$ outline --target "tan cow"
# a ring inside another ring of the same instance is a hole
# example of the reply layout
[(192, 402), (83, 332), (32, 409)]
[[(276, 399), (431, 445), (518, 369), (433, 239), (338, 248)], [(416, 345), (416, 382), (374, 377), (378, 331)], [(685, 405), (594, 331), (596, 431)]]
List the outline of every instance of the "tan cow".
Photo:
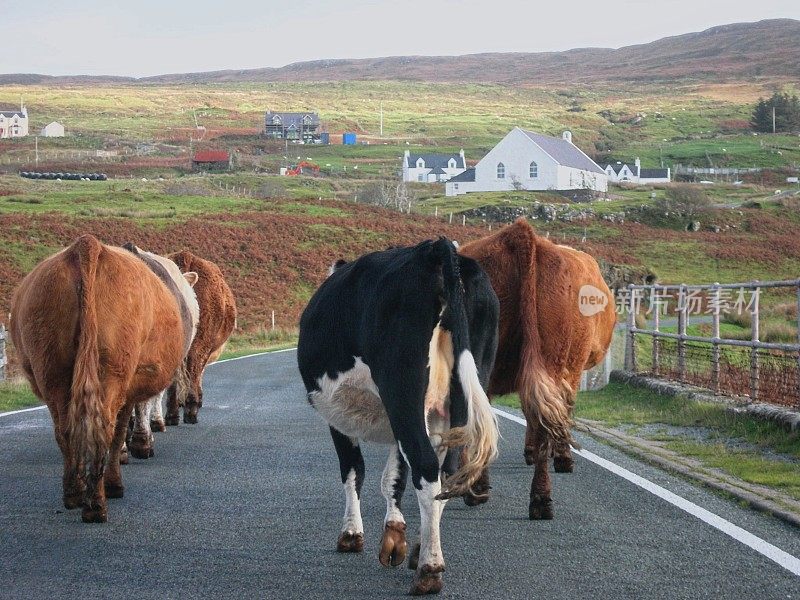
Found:
[[(177, 370), (171, 384), (182, 390), (188, 389), (188, 375), (186, 369), (186, 358), (196, 334), (199, 318), (199, 307), (197, 298), (193, 287), (197, 284), (198, 276), (196, 272), (183, 274), (175, 263), (168, 258), (144, 251), (130, 242), (122, 247), (140, 258), (154, 272), (176, 297), (182, 299), (181, 306), (183, 320), (192, 322), (192, 329), (186, 331), (184, 337), (182, 366)], [(134, 410), (133, 426), (129, 433), (128, 447), (135, 458), (146, 459), (154, 455), (154, 439), (151, 428), (151, 415), (156, 414), (161, 415), (161, 401), (166, 390), (162, 390), (159, 394), (144, 402), (136, 403)], [(123, 447), (121, 459), (124, 464), (127, 448)], [(160, 427), (163, 431), (163, 419)]]
[[(206, 366), (218, 358), (235, 326), (236, 320), (236, 306), (233, 294), (226, 282), (220, 269), (215, 263), (196, 256), (186, 250), (172, 254), (168, 257), (177, 264), (182, 272), (198, 272), (199, 280), (194, 288), (200, 308), (200, 319), (197, 332), (186, 359), (186, 370), (188, 382), (185, 398), (181, 398), (174, 385), (167, 392), (167, 409), (166, 424), (176, 426), (179, 422), (179, 406), (184, 405), (184, 423), (197, 423), (197, 414), (202, 404), (202, 375)], [(154, 429), (163, 431), (164, 421), (159, 421), (160, 407), (152, 424)]]
[(107, 518), (107, 497), (118, 498), (124, 493), (118, 458), (133, 405), (156, 394), (168, 385), (181, 362), (185, 334), (192, 324), (183, 322), (178, 300), (141, 260), (125, 250), (104, 245), (91, 235), (84, 235), (68, 248), (46, 259), (22, 280), (12, 299), (11, 335), (23, 370), (35, 393), (49, 408), (54, 424), (55, 436), (64, 459), (63, 500), (67, 509), (82, 506), (82, 519), (86, 522), (105, 522)]
[[(487, 237), (464, 245), (459, 252), (477, 260), (488, 274), (500, 302), (499, 345), (488, 393), (496, 395), (518, 392), (527, 423), (525, 450), (525, 461), (536, 466), (530, 494), (529, 519), (549, 519), (553, 517), (550, 478), (547, 467), (548, 456), (553, 452), (555, 471), (572, 472), (573, 463), (570, 451), (572, 414), (582, 371), (598, 364), (603, 358), (610, 344), (616, 319), (613, 297), (602, 277), (596, 261), (589, 255), (565, 246), (557, 245), (537, 235), (527, 221), (521, 219)], [(488, 490), (488, 476), (476, 488), (476, 496), (464, 498), (469, 503), (481, 503), (480, 493)]]

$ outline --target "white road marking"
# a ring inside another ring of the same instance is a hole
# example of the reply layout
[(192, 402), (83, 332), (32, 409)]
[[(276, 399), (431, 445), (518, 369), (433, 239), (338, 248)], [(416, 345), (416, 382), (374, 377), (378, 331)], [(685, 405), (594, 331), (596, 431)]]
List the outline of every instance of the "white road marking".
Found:
[(34, 407), (5, 412), (0, 413), (0, 418), (28, 412), (41, 410), (47, 407), (44, 405)]
[(240, 360), (270, 354), (275, 354), (287, 352), (296, 350), (296, 347), (279, 350), (269, 351), (256, 353), (227, 359), (218, 360), (213, 363), (209, 364), (206, 368), (212, 367), (217, 364)]
[[(227, 359), (219, 360), (212, 363), (205, 368), (207, 368), (217, 364), (222, 363), (269, 354), (274, 354), (292, 351), (296, 351), (296, 347), (273, 351), (263, 352)], [(34, 407), (4, 412), (0, 412), (0, 418), (11, 416), (27, 412), (41, 410), (47, 407), (44, 405)]]
[[(782, 550), (753, 534), (719, 516), (668, 490), (626, 469), (587, 450), (573, 450), (574, 453), (634, 484), (706, 523), (718, 530), (761, 554), (795, 575), (800, 576), (800, 559)], [(524, 418), (493, 407), (494, 412), (499, 416), (522, 425), (527, 425)]]

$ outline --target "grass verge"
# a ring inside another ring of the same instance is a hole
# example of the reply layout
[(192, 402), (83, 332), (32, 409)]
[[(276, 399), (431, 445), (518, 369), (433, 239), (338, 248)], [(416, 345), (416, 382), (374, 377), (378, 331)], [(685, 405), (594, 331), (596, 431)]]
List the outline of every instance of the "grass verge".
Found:
[[(626, 434), (659, 441), (668, 449), (696, 459), (709, 467), (718, 469), (745, 482), (776, 488), (800, 500), (800, 434), (788, 432), (776, 424), (728, 412), (723, 405), (661, 395), (654, 392), (617, 383), (612, 383), (601, 390), (580, 393), (576, 405), (576, 416), (605, 424), (610, 427), (624, 429)], [(518, 395), (509, 395), (493, 399), (495, 405), (519, 408)]]
[(26, 382), (4, 381), (0, 383), (0, 413), (35, 406), (40, 404), (39, 399), (35, 396)]
[(256, 353), (280, 350), (296, 346), (298, 333), (297, 329), (271, 329), (262, 327), (251, 331), (234, 333), (229, 339), (225, 349), (219, 360), (223, 360), (241, 357)]

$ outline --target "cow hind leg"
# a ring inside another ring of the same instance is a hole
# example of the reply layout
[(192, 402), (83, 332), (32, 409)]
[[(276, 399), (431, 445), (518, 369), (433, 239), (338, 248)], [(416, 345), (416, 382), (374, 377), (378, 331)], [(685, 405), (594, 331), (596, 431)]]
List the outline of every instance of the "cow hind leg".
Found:
[[(400, 449), (409, 448), (410, 453), (405, 455), (412, 471), (412, 478), (416, 491), (420, 512), (420, 538), (419, 551), (416, 547), (413, 552), (415, 565), (415, 573), (410, 592), (413, 595), (431, 594), (440, 592), (443, 584), (442, 577), (445, 567), (440, 536), (440, 523), (445, 501), (435, 499), (441, 492), (440, 472), (446, 453), (445, 448), (434, 451), (431, 441), (435, 446), (441, 440), (437, 434), (444, 430), (450, 425), (446, 421), (433, 418), (429, 424), (432, 440), (427, 439), (424, 427), (415, 432), (407, 432), (399, 445)], [(412, 439), (416, 432), (418, 440)]]
[(120, 410), (117, 417), (112, 439), (109, 450), (109, 455), (108, 464), (103, 479), (103, 485), (106, 498), (122, 498), (124, 494), (124, 488), (122, 480), (119, 457), (120, 452), (125, 440), (128, 425), (133, 407), (129, 405), (125, 405)]
[(391, 446), (381, 482), (382, 493), (387, 503), (387, 509), (384, 524), (384, 529), (379, 552), (379, 561), (384, 566), (397, 566), (403, 563), (407, 554), (406, 525), (404, 517), (401, 511), (401, 500), (406, 484), (407, 466), (396, 445)]
[(190, 390), (187, 395), (184, 407), (184, 416), (183, 414), (184, 423), (193, 424), (198, 424), (198, 414), (202, 404), (202, 393), (196, 393), (192, 390)]
[(151, 431), (156, 432), (164, 432), (166, 429), (166, 425), (163, 413), (162, 402), (164, 395), (164, 391), (163, 391), (151, 400), (150, 425)]
[(142, 459), (148, 459), (154, 455), (153, 445), (154, 439), (150, 426), (150, 417), (153, 401), (159, 397), (155, 397), (142, 402), (136, 403), (134, 410), (134, 425), (132, 434), (128, 446), (129, 451), (135, 458)]
[[(472, 507), (480, 505), (488, 502), (491, 488), (489, 477), (489, 469), (487, 468), (482, 471), (480, 476), (473, 485), (470, 492), (469, 492), (463, 496), (464, 503), (468, 506)], [(465, 451), (462, 451), (461, 455), (462, 455), (461, 461), (463, 462), (463, 455)]]
[(536, 433), (533, 437), (535, 461), (534, 466), (534, 474), (531, 485), (529, 509), (529, 520), (549, 520), (553, 518), (551, 478), (548, 469), (548, 433), (540, 423), (536, 423)]
[(342, 481), (344, 488), (346, 506), (341, 532), (337, 541), (337, 551), (345, 553), (362, 552), (364, 543), (364, 533), (360, 507), (360, 496), (363, 483), (365, 470), (363, 458), (358, 442), (331, 427), (330, 431), (339, 460)]
[(176, 385), (173, 383), (168, 389), (166, 393), (166, 400), (167, 410), (165, 418), (165, 424), (168, 426), (177, 426), (180, 422), (180, 411), (179, 398), (178, 400)]
[(55, 437), (63, 458), (63, 503), (66, 509), (78, 508), (81, 504), (85, 491), (85, 483), (81, 475), (77, 458), (75, 453), (71, 451), (67, 433), (67, 412), (63, 407), (60, 411), (58, 406), (64, 407), (64, 404), (54, 403), (48, 405), (53, 421)]
[(553, 462), (555, 472), (560, 473), (572, 473), (574, 470), (574, 461), (570, 447), (566, 444), (560, 444), (555, 447)]

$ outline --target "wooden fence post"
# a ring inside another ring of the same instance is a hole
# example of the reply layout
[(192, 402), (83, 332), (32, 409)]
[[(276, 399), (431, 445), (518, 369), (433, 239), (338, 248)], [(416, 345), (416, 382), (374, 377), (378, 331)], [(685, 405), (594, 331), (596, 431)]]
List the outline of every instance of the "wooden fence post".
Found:
[(271, 312), (271, 329), (274, 331), (276, 327), (275, 320), (275, 312), (273, 309)]
[[(653, 336), (652, 347), (653, 372), (657, 377), (660, 373), (660, 351), (661, 339), (657, 336)], [(655, 302), (654, 321), (654, 331), (659, 333), (660, 319), (660, 307), (658, 302)], [(653, 311), (654, 297), (657, 291), (656, 287), (654, 285), (651, 289), (650, 308)]]
[(7, 363), (6, 352), (6, 339), (7, 333), (4, 325), (0, 324), (0, 381), (3, 381), (5, 378), (5, 372)]
[(712, 389), (715, 395), (720, 395), (720, 346), (718, 341), (720, 337), (720, 314), (721, 292), (720, 284), (716, 281), (714, 295), (715, 303), (712, 320), (712, 336), (714, 340), (712, 343)]
[[(751, 400), (756, 401), (759, 395), (759, 386), (760, 366), (759, 361), (758, 348), (754, 347), (751, 349), (750, 366), (750, 394)], [(752, 341), (758, 342), (760, 334), (760, 305), (760, 288), (755, 288), (751, 313), (751, 319)]]
[(635, 329), (634, 298), (634, 293), (633, 284), (629, 284), (628, 288), (629, 292), (629, 302), (627, 320), (626, 342), (625, 353), (625, 370), (632, 372), (636, 372), (635, 340), (634, 327)]
[[(800, 279), (797, 282), (797, 325), (798, 331), (797, 340), (800, 344)], [(797, 388), (798, 395), (799, 400), (800, 398), (800, 351), (798, 353), (797, 375), (798, 389)], [(800, 407), (800, 400), (798, 401), (798, 407)]]
[(685, 354), (686, 352), (685, 341), (682, 337), (686, 335), (687, 325), (687, 315), (688, 311), (686, 293), (686, 284), (681, 284), (679, 289), (678, 310), (678, 332), (680, 336), (677, 349), (678, 359), (678, 371), (679, 381), (685, 381), (686, 375), (686, 367)]

